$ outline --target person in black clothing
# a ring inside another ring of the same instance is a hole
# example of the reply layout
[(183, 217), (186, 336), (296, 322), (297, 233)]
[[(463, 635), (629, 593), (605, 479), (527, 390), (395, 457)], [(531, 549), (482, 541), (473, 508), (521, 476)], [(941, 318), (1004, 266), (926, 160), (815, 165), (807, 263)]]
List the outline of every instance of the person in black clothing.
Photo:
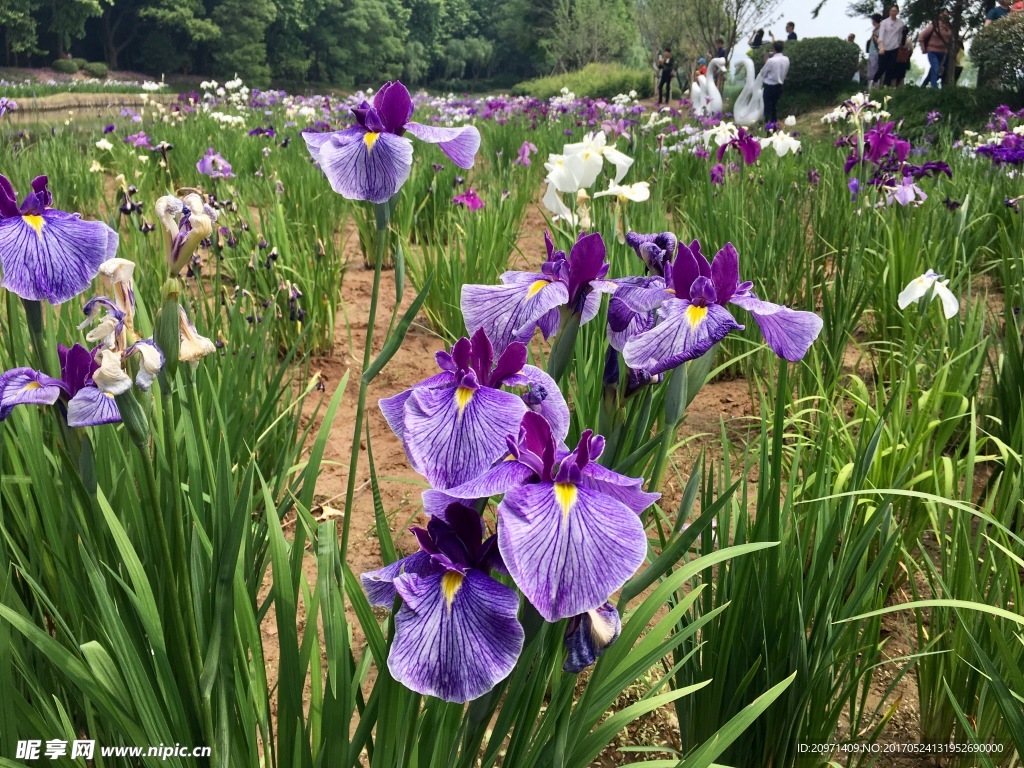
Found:
[(748, 44), (755, 50), (759, 48), (763, 45), (763, 40), (765, 32), (763, 28), (762, 28), (755, 31), (748, 40)]
[(676, 68), (676, 64), (669, 48), (666, 48), (663, 55), (659, 55), (657, 64), (660, 74), (658, 92), (658, 105), (662, 104), (663, 92), (664, 94), (664, 103), (667, 104), (671, 102), (671, 83), (674, 72)]
[(797, 35), (795, 32), (795, 25), (793, 21), (786, 23), (787, 41), (793, 41), (797, 40)]

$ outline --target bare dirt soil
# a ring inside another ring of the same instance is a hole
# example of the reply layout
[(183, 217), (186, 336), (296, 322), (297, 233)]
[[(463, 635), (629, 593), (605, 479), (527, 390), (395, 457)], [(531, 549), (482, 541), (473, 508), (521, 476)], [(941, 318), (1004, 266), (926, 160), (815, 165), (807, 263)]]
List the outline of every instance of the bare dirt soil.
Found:
[[(343, 234), (343, 253), (348, 265), (342, 289), (343, 307), (335, 330), (338, 341), (333, 354), (315, 360), (313, 368), (321, 372), (325, 386), (324, 398), (329, 400), (348, 373), (347, 389), (327, 445), (324, 470), (317, 487), (318, 513), (336, 518), (341, 526), (358, 394), (358, 386), (374, 272), (365, 268), (353, 227)], [(413, 325), (397, 354), (370, 386), (366, 419), (383, 502), (399, 552), (412, 552), (417, 545), (407, 529), (412, 524), (424, 524), (418, 495), (425, 486), (422, 479), (409, 466), (402, 446), (386, 424), (377, 406), (378, 399), (390, 396), (437, 372), (433, 354), (445, 346), (425, 325)], [(706, 384), (692, 403), (678, 437), (682, 443), (665, 478), (665, 504), (679, 500), (691, 467), (702, 451), (717, 463), (722, 459), (722, 430), (734, 441), (759, 428), (748, 382), (740, 378)], [(364, 434), (361, 439), (347, 561), (356, 574), (377, 568), (381, 564)], [(679, 726), (671, 707), (640, 720), (626, 728), (594, 764), (602, 767), (628, 764), (637, 760), (638, 754), (620, 751), (623, 746), (679, 746)], [(916, 684), (911, 670), (896, 686), (886, 701), (898, 704), (886, 727), (881, 742), (917, 742), (918, 724)], [(534, 267), (544, 260), (543, 216), (531, 207), (523, 223), (517, 252), (509, 256), (512, 268)], [(914, 630), (907, 616), (897, 614), (886, 616), (887, 656), (897, 658), (907, 655)], [(374, 354), (380, 350), (394, 304), (394, 272), (382, 273), (378, 319), (373, 338)], [(278, 666), (275, 617), (272, 609), (263, 625), (264, 648), (268, 677), (275, 680)], [(873, 687), (873, 701), (880, 701), (899, 667), (879, 669)], [(886, 768), (924, 768), (934, 764), (920, 759), (894, 758), (876, 763)], [(304, 569), (309, 584), (315, 581), (315, 559), (308, 552)], [(411, 302), (415, 291), (406, 290), (402, 310)], [(631, 702), (629, 690), (620, 701), (624, 707)], [(305, 416), (312, 417), (313, 404), (308, 404)], [(644, 757), (671, 757), (668, 753)]]

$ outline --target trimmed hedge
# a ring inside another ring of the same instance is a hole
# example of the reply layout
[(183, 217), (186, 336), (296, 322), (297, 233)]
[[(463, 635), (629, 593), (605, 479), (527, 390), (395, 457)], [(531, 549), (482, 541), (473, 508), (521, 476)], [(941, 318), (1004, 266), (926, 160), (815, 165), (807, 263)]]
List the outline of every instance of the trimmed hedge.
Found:
[(89, 62), (83, 68), (84, 72), (91, 77), (98, 79), (104, 79), (108, 76), (109, 68), (104, 62)]
[(76, 74), (79, 70), (78, 66), (72, 59), (58, 59), (52, 63), (51, 68), (55, 71), (62, 74)]
[[(838, 38), (822, 37), (785, 42), (784, 54), (790, 59), (790, 66), (783, 92), (783, 100), (797, 102), (804, 109), (835, 103), (836, 97), (856, 90), (857, 86), (852, 79), (860, 64), (860, 46)], [(770, 45), (755, 50), (752, 57), (759, 70), (765, 63)], [(798, 111), (780, 104), (788, 112)]]
[(972, 61), (977, 65), (979, 72), (979, 85), (989, 85), (1000, 86), (1024, 93), (1024, 12), (1012, 13), (980, 30), (971, 45), (970, 54)]
[(638, 98), (647, 98), (653, 95), (653, 77), (650, 72), (632, 69), (615, 64), (591, 64), (578, 71), (530, 80), (517, 84), (512, 90), (513, 95), (526, 95), (541, 99), (547, 99), (559, 95), (563, 87), (574, 93), (579, 97), (600, 98), (609, 98), (636, 90)]
[(75, 64), (78, 70), (82, 70), (88, 62), (88, 60), (84, 58), (76, 58), (71, 59)]

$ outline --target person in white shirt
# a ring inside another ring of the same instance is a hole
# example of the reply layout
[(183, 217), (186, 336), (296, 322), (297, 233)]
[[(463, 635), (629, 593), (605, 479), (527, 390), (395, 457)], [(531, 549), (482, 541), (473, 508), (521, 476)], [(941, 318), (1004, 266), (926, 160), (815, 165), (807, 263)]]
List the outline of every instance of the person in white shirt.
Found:
[(890, 7), (888, 17), (881, 22), (878, 31), (879, 45), (879, 70), (876, 76), (881, 82), (883, 86), (889, 86), (891, 82), (898, 79), (897, 55), (903, 38), (906, 25), (902, 20), (898, 19), (899, 7), (895, 5)]
[(763, 95), (765, 124), (778, 123), (777, 106), (790, 63), (789, 59), (783, 54), (784, 46), (783, 41), (775, 41), (773, 45), (774, 53), (766, 62), (760, 73), (763, 79)]

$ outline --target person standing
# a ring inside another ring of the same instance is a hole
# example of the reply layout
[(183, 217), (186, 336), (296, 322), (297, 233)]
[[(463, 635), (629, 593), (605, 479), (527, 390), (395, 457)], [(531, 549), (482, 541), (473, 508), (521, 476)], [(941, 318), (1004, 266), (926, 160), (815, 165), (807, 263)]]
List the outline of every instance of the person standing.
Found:
[(783, 85), (791, 62), (784, 54), (784, 45), (782, 41), (774, 41), (773, 46), (774, 54), (767, 60), (760, 74), (763, 81), (764, 118), (766, 125), (778, 122), (777, 107), (781, 94)]
[(942, 7), (939, 12), (937, 18), (923, 30), (919, 40), (921, 49), (927, 56), (929, 64), (929, 69), (927, 78), (929, 85), (933, 88), (938, 88), (939, 78), (947, 65), (947, 57), (952, 34), (948, 10)]
[(985, 17), (984, 26), (988, 26), (994, 21), (996, 21), (1006, 16), (1010, 13), (1011, 4), (1010, 0), (998, 0), (997, 5), (987, 12)]
[(795, 23), (791, 21), (786, 24), (787, 41), (797, 41), (797, 35), (795, 32)]
[[(716, 58), (721, 58), (724, 62), (728, 57), (728, 50), (725, 46), (724, 39), (720, 38), (716, 41)], [(724, 91), (726, 66), (724, 65), (717, 70), (715, 78), (716, 82), (716, 86), (720, 92)]]
[(867, 79), (869, 88), (877, 87), (880, 69), (879, 54), (879, 27), (882, 20), (881, 14), (876, 13), (871, 16), (872, 28), (866, 47), (866, 51), (868, 55), (868, 64)]
[(897, 5), (892, 5), (889, 10), (888, 17), (879, 24), (879, 71), (878, 76), (883, 86), (888, 86), (896, 80), (899, 76), (897, 59), (906, 28), (906, 24), (898, 18), (899, 9)]
[(753, 50), (756, 50), (762, 46), (765, 32), (763, 28), (759, 28), (752, 34), (748, 40), (748, 43)]
[(662, 104), (663, 92), (664, 94), (664, 103), (669, 104), (671, 100), (671, 82), (676, 68), (676, 64), (669, 48), (666, 48), (663, 54), (659, 56), (657, 64), (660, 74), (658, 90), (658, 105)]

